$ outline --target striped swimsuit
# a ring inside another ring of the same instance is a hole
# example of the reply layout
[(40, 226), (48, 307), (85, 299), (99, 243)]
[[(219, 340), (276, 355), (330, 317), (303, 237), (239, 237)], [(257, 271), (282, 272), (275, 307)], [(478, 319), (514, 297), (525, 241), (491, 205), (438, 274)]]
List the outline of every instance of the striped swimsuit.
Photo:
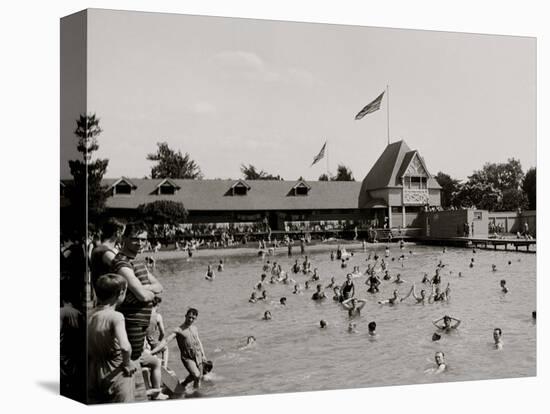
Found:
[[(141, 356), (144, 346), (144, 341), (151, 318), (152, 308), (152, 302), (140, 302), (131, 291), (127, 289), (125, 301), (116, 309), (124, 315), (127, 335), (132, 348), (131, 360), (136, 360)], [(132, 260), (119, 252), (113, 260), (112, 271), (117, 274), (120, 269), (125, 267), (131, 269), (142, 285), (147, 285), (151, 284), (148, 276), (148, 272), (147, 268), (143, 262)]]

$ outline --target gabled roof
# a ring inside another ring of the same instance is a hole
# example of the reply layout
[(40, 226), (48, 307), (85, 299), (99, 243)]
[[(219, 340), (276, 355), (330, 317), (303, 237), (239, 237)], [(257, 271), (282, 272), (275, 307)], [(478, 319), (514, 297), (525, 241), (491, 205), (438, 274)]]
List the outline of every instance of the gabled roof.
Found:
[(125, 177), (121, 177), (109, 186), (111, 188), (116, 186), (122, 182), (124, 182), (126, 183), (132, 187), (132, 189), (136, 189), (137, 187), (135, 183), (131, 180), (130, 179)]
[(375, 163), (363, 181), (367, 190), (372, 190), (390, 187), (402, 187), (401, 178), (416, 154), (422, 164), (428, 175), (427, 185), (429, 189), (439, 189), (441, 188), (435, 179), (431, 176), (424, 160), (420, 155), (417, 150), (411, 150), (403, 140), (389, 144)]
[(230, 187), (233, 188), (240, 186), (243, 186), (247, 188), (247, 190), (250, 190), (252, 188), (243, 180), (238, 180)]
[[(154, 194), (154, 190), (162, 180), (158, 179), (131, 179), (137, 187), (130, 197), (108, 197), (106, 204), (108, 208), (136, 209), (138, 205), (160, 200), (170, 200), (182, 202), (186, 209), (196, 211), (212, 211), (235, 210), (239, 211), (254, 210), (289, 210), (310, 209), (314, 210), (329, 209), (354, 209), (359, 208), (360, 182), (327, 181), (314, 181), (306, 183), (311, 187), (307, 197), (288, 197), (289, 188), (299, 185), (300, 181), (252, 180), (245, 181), (223, 180), (201, 180), (173, 179), (172, 181), (180, 187), (180, 191), (174, 194)], [(230, 197), (226, 196), (228, 189), (240, 181), (251, 189), (245, 197)], [(111, 179), (104, 179), (103, 184), (110, 186), (117, 180)]]
[(173, 179), (168, 178), (164, 179), (158, 184), (156, 188), (158, 188), (165, 184), (169, 184), (175, 188), (177, 189), (181, 188), (172, 180)]
[(306, 187), (309, 191), (311, 188), (311, 186), (307, 184), (304, 180), (299, 180), (296, 184), (292, 186), (292, 189), (295, 189), (299, 187)]
[(364, 181), (368, 190), (380, 189), (383, 188), (396, 186), (396, 179), (398, 171), (402, 164), (407, 153), (411, 151), (405, 142), (401, 140), (388, 145), (370, 170)]

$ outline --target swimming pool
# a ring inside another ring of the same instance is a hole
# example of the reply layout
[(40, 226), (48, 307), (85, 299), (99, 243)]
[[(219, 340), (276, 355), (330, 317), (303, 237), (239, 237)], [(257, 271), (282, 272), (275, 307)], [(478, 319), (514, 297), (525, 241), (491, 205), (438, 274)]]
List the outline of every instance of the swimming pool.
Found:
[[(396, 285), (383, 280), (378, 294), (366, 293), (365, 276), (354, 279), (357, 297), (368, 300), (360, 316), (354, 319), (358, 333), (348, 334), (349, 315), (332, 298), (332, 290), (326, 290), (328, 298), (320, 303), (310, 300), (317, 282), (301, 295), (292, 295), (293, 285), (267, 284), (268, 302), (249, 303), (248, 299), (262, 272), (262, 258), (251, 254), (224, 257), (222, 249), (219, 256), (201, 257), (200, 251), (190, 260), (185, 257), (158, 261), (154, 272), (164, 286), (163, 301), (160, 309), (168, 332), (183, 321), (187, 307), (196, 307), (199, 311), (196, 324), (208, 358), (214, 361), (213, 380), (205, 383), (201, 391), (202, 396), (224, 396), (438, 382), (536, 376), (536, 326), (530, 314), (536, 308), (536, 255), (523, 253), (455, 248), (420, 246), (408, 244), (402, 252), (397, 245), (390, 245), (389, 271), (394, 275), (399, 272), (406, 283), (399, 286), (400, 294), (405, 295), (414, 281), (418, 292), (425, 287), (420, 282), (424, 271), (432, 276), (439, 259), (444, 263), (442, 287), (451, 282), (451, 297), (448, 302), (419, 305), (411, 299), (394, 306), (376, 304), (378, 300), (389, 298)], [(367, 253), (356, 251), (346, 269), (340, 269), (340, 261), (331, 261), (329, 251), (308, 254), (313, 266), (319, 269), (322, 284), (326, 287), (332, 275), (340, 285), (356, 264), (365, 271)], [(432, 342), (431, 338), (436, 329), (431, 322), (446, 314), (463, 321), (456, 333), (444, 334), (439, 342)], [(286, 249), (282, 248), (264, 260), (277, 261), (303, 287), (306, 276), (289, 272), (295, 259), (303, 260), (302, 256), (287, 257)], [(448, 370), (439, 376), (423, 372), (432, 366), (435, 351), (445, 352)], [(187, 374), (179, 359), (179, 352), (174, 341), (170, 346), (169, 366), (183, 379)], [(226, 269), (217, 273), (213, 283), (203, 279), (208, 263), (214, 266), (223, 256)], [(492, 333), (495, 327), (502, 328), (504, 346), (502, 351), (494, 351)], [(378, 336), (373, 341), (367, 333), (367, 323), (376, 320)], [(383, 257), (385, 245), (371, 246), (366, 249)], [(254, 335), (257, 341), (252, 347), (241, 349), (249, 335)], [(502, 295), (499, 284), (505, 278), (510, 292)], [(271, 310), (273, 320), (261, 320), (265, 310)], [(277, 305), (281, 296), (287, 297), (287, 307)], [(325, 330), (318, 329), (321, 318), (329, 323)], [(402, 266), (397, 259), (403, 252), (407, 256)], [(474, 268), (467, 267), (472, 257), (476, 259)], [(496, 264), (497, 272), (491, 270), (491, 264)]]

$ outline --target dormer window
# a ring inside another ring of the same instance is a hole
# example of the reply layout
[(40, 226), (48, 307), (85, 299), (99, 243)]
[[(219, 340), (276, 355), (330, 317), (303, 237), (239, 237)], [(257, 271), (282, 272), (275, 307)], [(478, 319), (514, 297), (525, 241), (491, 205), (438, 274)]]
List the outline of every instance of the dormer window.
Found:
[(129, 180), (125, 178), (122, 178), (116, 182), (112, 185), (112, 191), (113, 195), (129, 195), (133, 193), (131, 192), (137, 188), (130, 180)]
[(312, 188), (305, 183), (306, 182), (300, 181), (291, 189), (290, 195), (297, 196), (307, 196), (309, 191)]
[(234, 187), (234, 195), (238, 195), (243, 196), (247, 194), (247, 188), (243, 186), (236, 186), (238, 187)]
[(123, 182), (114, 187), (115, 193), (116, 194), (131, 194), (132, 187), (126, 183), (124, 182)]
[(251, 187), (246, 184), (245, 182), (240, 180), (233, 185), (230, 190), (230, 194), (234, 196), (245, 196), (250, 189)]
[(159, 187), (159, 194), (164, 195), (171, 195), (175, 194), (175, 188), (171, 185), (164, 184)]
[(159, 184), (156, 188), (153, 194), (162, 195), (173, 195), (181, 188), (169, 179), (166, 179), (159, 183)]

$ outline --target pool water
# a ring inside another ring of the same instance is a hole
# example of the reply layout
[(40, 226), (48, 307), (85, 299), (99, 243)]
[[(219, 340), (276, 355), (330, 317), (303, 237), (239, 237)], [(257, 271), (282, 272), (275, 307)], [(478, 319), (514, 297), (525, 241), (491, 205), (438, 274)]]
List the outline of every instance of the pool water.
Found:
[[(154, 272), (164, 286), (163, 301), (160, 309), (168, 332), (181, 323), (188, 307), (196, 307), (199, 313), (196, 323), (206, 354), (215, 363), (210, 381), (205, 381), (201, 396), (225, 396), (437, 382), (536, 376), (536, 325), (531, 316), (536, 307), (536, 255), (526, 253), (448, 248), (444, 253), (442, 248), (407, 244), (402, 252), (396, 244), (390, 247), (389, 271), (394, 277), (399, 271), (406, 282), (398, 286), (401, 295), (405, 295), (414, 281), (418, 291), (431, 288), (420, 283), (424, 272), (432, 276), (440, 259), (444, 262), (441, 287), (451, 284), (450, 301), (430, 304), (416, 304), (412, 297), (394, 306), (377, 304), (378, 300), (390, 298), (396, 284), (383, 280), (378, 294), (366, 292), (365, 276), (354, 279), (357, 297), (368, 300), (360, 316), (355, 318), (358, 333), (348, 333), (349, 316), (340, 305), (332, 300), (332, 290), (326, 289), (327, 299), (319, 303), (310, 299), (317, 281), (302, 295), (293, 295), (293, 285), (267, 284), (268, 301), (247, 302), (262, 272), (262, 258), (252, 254), (224, 257), (225, 269), (211, 282), (204, 279), (208, 263), (215, 267), (222, 256), (201, 257), (200, 251), (189, 260), (185, 258), (158, 261)], [(329, 251), (309, 254), (313, 267), (318, 267), (324, 287), (333, 275), (340, 285), (356, 264), (365, 271), (367, 253), (358, 251), (350, 258), (347, 269), (341, 269), (338, 261), (331, 261)], [(442, 335), (441, 341), (431, 342), (432, 334), (437, 330), (431, 322), (447, 314), (463, 321), (457, 331)], [(268, 256), (265, 260), (276, 261), (303, 287), (307, 276), (290, 272), (295, 259), (303, 260), (302, 256), (287, 257), (286, 250), (281, 248), (274, 256)], [(188, 374), (179, 359), (179, 353), (175, 340), (170, 346), (169, 366), (182, 379)], [(438, 376), (424, 371), (434, 366), (435, 351), (445, 352), (448, 370)], [(494, 327), (502, 328), (504, 345), (501, 351), (494, 350), (492, 334)], [(376, 320), (378, 336), (374, 340), (367, 334), (367, 323)], [(241, 350), (250, 334), (258, 341), (252, 346)], [(383, 257), (385, 245), (367, 248)], [(509, 293), (501, 294), (500, 279), (506, 279)], [(273, 317), (270, 321), (261, 320), (265, 310), (270, 310)], [(329, 326), (321, 331), (318, 323), (323, 318)], [(278, 304), (281, 296), (288, 297), (284, 308)], [(402, 265), (397, 259), (403, 252), (407, 256)], [(472, 256), (476, 259), (474, 268), (468, 268)], [(496, 264), (498, 271), (491, 271), (491, 264)]]

